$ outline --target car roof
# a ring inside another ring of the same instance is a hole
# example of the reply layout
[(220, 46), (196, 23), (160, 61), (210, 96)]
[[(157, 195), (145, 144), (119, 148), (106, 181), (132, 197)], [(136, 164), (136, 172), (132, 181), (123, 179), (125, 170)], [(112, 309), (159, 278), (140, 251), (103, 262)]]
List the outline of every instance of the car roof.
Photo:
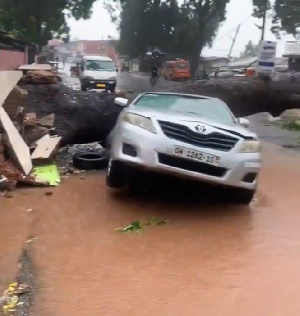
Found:
[(207, 96), (202, 95), (188, 94), (184, 93), (168, 92), (146, 92), (139, 95), (139, 97), (141, 97), (147, 95), (152, 95), (150, 94), (157, 95), (170, 95), (186, 97), (191, 97), (199, 99), (214, 100), (219, 98), (215, 98)]
[(112, 59), (106, 56), (94, 55), (85, 55), (84, 54), (83, 59), (94, 60), (108, 61), (112, 61)]

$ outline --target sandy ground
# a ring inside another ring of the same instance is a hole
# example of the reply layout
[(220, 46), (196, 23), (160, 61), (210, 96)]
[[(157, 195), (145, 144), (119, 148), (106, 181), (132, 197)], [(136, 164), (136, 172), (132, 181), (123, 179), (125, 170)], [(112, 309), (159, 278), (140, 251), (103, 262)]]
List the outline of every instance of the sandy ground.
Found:
[[(299, 158), (297, 154), (286, 153), (268, 144), (264, 151), (263, 168), (261, 176), (258, 195), (251, 207), (217, 205), (209, 203), (204, 204), (179, 196), (172, 202), (154, 196), (139, 198), (126, 194), (114, 194), (106, 188), (104, 173), (91, 174), (82, 179), (79, 175), (67, 179), (48, 197), (43, 189), (17, 190), (12, 199), (1, 199), (0, 244), (0, 269), (1, 273), (0, 284), (2, 289), (14, 278), (16, 271), (16, 262), (21, 244), (29, 235), (37, 238), (33, 245), (33, 258), (38, 279), (38, 291), (32, 315), (54, 316), (83, 315), (149, 315), (180, 316), (184, 315), (227, 316), (237, 315), (250, 316), (265, 316), (300, 315), (300, 305), (297, 299), (300, 289), (299, 271), (300, 257), (299, 203), (298, 184), (300, 175)], [(167, 226), (150, 227), (141, 234), (122, 234), (113, 230), (134, 220), (145, 220), (153, 216), (171, 220)], [(25, 212), (29, 208), (34, 208), (33, 212)]]

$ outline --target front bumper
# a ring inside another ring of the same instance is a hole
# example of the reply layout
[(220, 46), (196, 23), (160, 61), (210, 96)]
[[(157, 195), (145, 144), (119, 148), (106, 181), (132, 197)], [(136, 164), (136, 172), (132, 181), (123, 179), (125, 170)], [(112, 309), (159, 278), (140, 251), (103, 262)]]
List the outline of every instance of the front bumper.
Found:
[(91, 80), (83, 79), (82, 81), (82, 85), (89, 89), (103, 89), (108, 90), (115, 89), (116, 85), (116, 80)]
[[(238, 153), (236, 149), (242, 141), (241, 139), (234, 148), (228, 152), (224, 152), (211, 149), (198, 147), (168, 138), (159, 131), (159, 134), (155, 134), (143, 129), (127, 123), (121, 123), (121, 127), (114, 135), (111, 140), (111, 159), (121, 161), (128, 165), (148, 171), (152, 171), (158, 173), (163, 173), (178, 177), (204, 182), (209, 182), (215, 184), (254, 190), (257, 185), (257, 177), (261, 167), (261, 153)], [(172, 154), (176, 145), (205, 153), (220, 156), (220, 163), (217, 167), (209, 164), (175, 156)]]

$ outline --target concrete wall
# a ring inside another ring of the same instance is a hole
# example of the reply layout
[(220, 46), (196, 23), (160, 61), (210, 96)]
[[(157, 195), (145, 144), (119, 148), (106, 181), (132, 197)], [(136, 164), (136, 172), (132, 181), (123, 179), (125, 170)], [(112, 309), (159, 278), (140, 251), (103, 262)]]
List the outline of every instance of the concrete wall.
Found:
[(14, 70), (19, 66), (26, 64), (26, 55), (24, 52), (5, 50), (0, 50), (0, 70)]

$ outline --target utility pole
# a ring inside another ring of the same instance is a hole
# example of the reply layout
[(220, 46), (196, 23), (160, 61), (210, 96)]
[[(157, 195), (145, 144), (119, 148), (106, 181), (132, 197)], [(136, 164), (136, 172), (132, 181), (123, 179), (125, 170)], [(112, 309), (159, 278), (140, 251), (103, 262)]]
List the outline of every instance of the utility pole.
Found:
[(237, 36), (240, 30), (241, 24), (239, 25), (238, 26), (236, 30), (235, 35), (232, 42), (228, 56), (229, 59), (231, 56), (232, 51), (237, 38)]
[(265, 0), (263, 12), (263, 22), (261, 30), (261, 41), (265, 40), (264, 39), (265, 32), (266, 22), (267, 14), (268, 4), (268, 0)]

